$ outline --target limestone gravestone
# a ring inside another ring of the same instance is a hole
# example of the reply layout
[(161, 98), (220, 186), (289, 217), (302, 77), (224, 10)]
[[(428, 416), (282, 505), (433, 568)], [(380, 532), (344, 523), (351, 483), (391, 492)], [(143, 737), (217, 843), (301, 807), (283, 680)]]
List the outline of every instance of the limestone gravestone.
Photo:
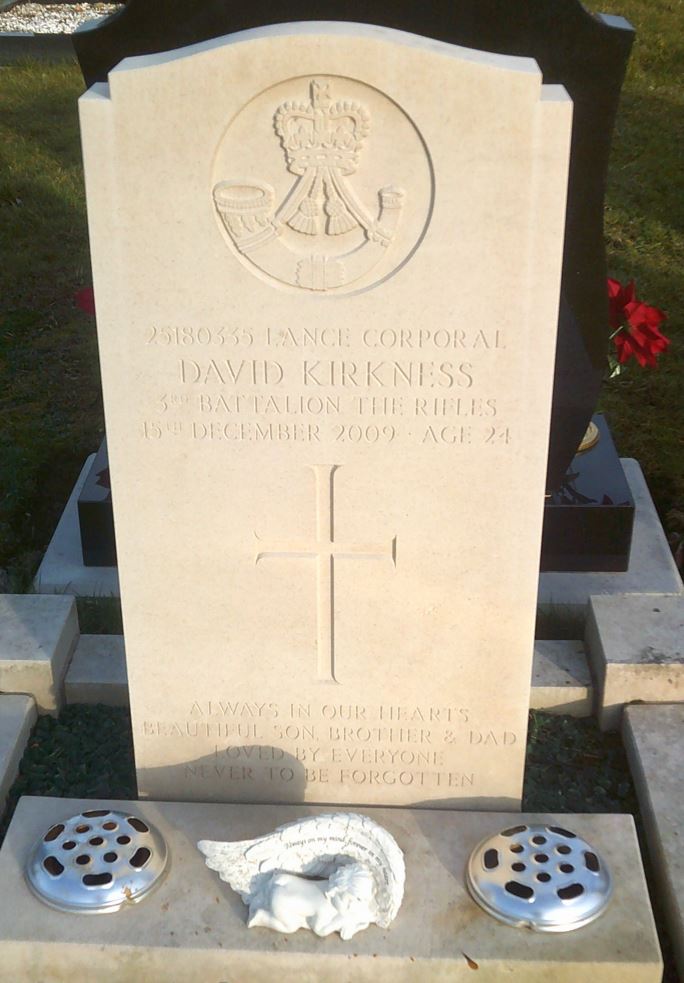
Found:
[(557, 316), (572, 105), (561, 86), (545, 86), (531, 59), (484, 54), (386, 29), (346, 24), (310, 23), (262, 28), (165, 54), (127, 59), (80, 99), (99, 336), (137, 767), (141, 795), (175, 799), (406, 804), (484, 808), (517, 807), (521, 793)]

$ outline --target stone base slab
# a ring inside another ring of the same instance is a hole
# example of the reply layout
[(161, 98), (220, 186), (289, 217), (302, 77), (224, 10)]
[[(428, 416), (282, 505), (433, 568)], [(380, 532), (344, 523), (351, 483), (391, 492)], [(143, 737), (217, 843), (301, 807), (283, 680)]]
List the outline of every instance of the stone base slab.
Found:
[(34, 588), (39, 594), (68, 593), (75, 595), (99, 597), (120, 596), (117, 568), (107, 567), (86, 567), (83, 563), (78, 515), (78, 498), (96, 455), (91, 455), (86, 461), (67, 503), (34, 580)]
[(373, 926), (344, 943), (337, 936), (321, 939), (304, 930), (287, 937), (264, 929), (246, 929), (246, 908), (233, 891), (206, 867), (195, 845), (199, 838), (239, 840), (265, 834), (283, 822), (328, 810), (321, 807), (135, 802), (135, 813), (158, 827), (170, 848), (170, 868), (164, 880), (148, 899), (118, 913), (98, 916), (67, 915), (50, 909), (34, 897), (24, 881), (23, 869), (33, 845), (50, 825), (88, 808), (129, 808), (131, 803), (29, 797), (21, 799), (0, 855), (0, 879), (4, 896), (13, 900), (0, 908), (0, 965), (5, 978), (15, 983), (63, 983), (98, 979), (110, 983), (243, 983), (323, 983), (455, 981), (549, 983), (659, 983), (662, 965), (632, 817), (620, 815), (562, 816), (562, 823), (596, 845), (611, 868), (615, 883), (614, 897), (605, 913), (595, 922), (575, 932), (557, 935), (539, 934), (498, 923), (471, 901), (464, 884), (464, 869), (471, 850), (483, 837), (520, 822), (560, 822), (559, 816), (368, 808), (363, 811), (390, 830), (406, 855), (407, 886), (403, 905), (389, 931)]
[(640, 466), (635, 459), (621, 459), (627, 481), (635, 503), (635, 516), (628, 570), (621, 572), (545, 572), (540, 575), (537, 609), (560, 622), (582, 618), (589, 599), (592, 595), (671, 593), (684, 594), (684, 587)]

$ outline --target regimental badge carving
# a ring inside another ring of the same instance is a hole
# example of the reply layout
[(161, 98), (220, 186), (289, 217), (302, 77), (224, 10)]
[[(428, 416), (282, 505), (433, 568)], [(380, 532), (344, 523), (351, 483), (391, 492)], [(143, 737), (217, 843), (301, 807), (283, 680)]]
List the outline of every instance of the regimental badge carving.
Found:
[(283, 283), (321, 293), (355, 283), (381, 262), (396, 239), (406, 192), (391, 184), (377, 190), (377, 201), (372, 209), (356, 194), (353, 181), (371, 125), (370, 113), (360, 100), (340, 98), (335, 102), (330, 90), (344, 80), (312, 79), (309, 84), (309, 102), (285, 101), (275, 109), (273, 128), (283, 150), (287, 169), (296, 179), (284, 199), (278, 204), (273, 187), (265, 182), (249, 179), (220, 180), (213, 188), (213, 201), (225, 229), (239, 252), (258, 268)]

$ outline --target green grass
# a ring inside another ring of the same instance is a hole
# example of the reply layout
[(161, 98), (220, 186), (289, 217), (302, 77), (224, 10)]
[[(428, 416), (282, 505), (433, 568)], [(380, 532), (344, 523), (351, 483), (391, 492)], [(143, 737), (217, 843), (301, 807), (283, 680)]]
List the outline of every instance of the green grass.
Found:
[(627, 17), (638, 31), (625, 83), (614, 139), (607, 198), (606, 233), (609, 273), (622, 281), (635, 278), (640, 298), (665, 310), (670, 315), (662, 330), (673, 342), (657, 370), (634, 370), (605, 386), (601, 404), (607, 414), (621, 455), (639, 459), (660, 513), (672, 533), (684, 534), (684, 355), (682, 305), (684, 294), (684, 169), (681, 162), (684, 154), (684, 95), (681, 66), (684, 62), (684, 4), (679, 0), (622, 0), (610, 10)]
[(0, 405), (0, 565), (8, 572), (10, 589), (25, 589), (47, 543), (85, 457), (98, 446), (103, 428), (94, 321), (74, 307), (73, 292), (91, 280), (76, 105), (83, 84), (75, 66), (61, 64), (4, 68), (0, 75)]

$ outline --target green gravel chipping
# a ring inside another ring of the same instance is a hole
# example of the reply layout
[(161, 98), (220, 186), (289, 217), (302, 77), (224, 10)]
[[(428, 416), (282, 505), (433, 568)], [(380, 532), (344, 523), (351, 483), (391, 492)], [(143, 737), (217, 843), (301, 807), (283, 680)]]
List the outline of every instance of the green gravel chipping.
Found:
[(600, 731), (593, 717), (579, 719), (569, 716), (561, 716), (532, 711), (530, 716), (523, 797), (523, 810), (528, 812), (605, 813), (625, 813), (638, 814), (638, 805), (624, 749), (619, 734), (607, 734)]
[(21, 762), (18, 776), (9, 793), (6, 811), (0, 826), (0, 843), (3, 838), (17, 802), (22, 795), (93, 798), (110, 798), (133, 799), (137, 798), (130, 716), (126, 708), (97, 705), (72, 705), (66, 707), (57, 719), (47, 716), (40, 717), (28, 743)]

